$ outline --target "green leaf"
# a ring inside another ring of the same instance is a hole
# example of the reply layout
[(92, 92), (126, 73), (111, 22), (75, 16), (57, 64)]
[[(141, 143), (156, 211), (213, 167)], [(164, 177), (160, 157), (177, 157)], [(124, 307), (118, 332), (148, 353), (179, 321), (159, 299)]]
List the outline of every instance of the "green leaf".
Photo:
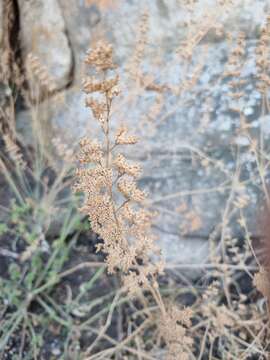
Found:
[(8, 232), (8, 226), (4, 223), (0, 223), (0, 236)]
[(8, 269), (9, 274), (12, 281), (16, 281), (20, 280), (21, 276), (21, 270), (19, 266), (15, 263), (14, 263), (10, 264), (10, 265)]

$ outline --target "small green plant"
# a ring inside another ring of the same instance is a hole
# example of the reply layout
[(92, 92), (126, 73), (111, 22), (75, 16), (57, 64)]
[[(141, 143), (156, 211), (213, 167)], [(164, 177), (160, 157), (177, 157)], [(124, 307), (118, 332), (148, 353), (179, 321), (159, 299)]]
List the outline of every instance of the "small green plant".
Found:
[[(76, 318), (84, 318), (92, 312), (92, 308), (103, 302), (103, 297), (97, 298), (93, 297), (93, 301), (87, 300), (87, 306), (85, 302), (93, 288), (99, 280), (104, 270), (102, 265), (89, 262), (75, 266), (70, 266), (70, 261), (79, 233), (77, 229), (79, 224), (79, 217), (74, 217), (72, 212), (66, 217), (58, 238), (47, 244), (44, 238), (37, 246), (32, 246), (39, 238), (36, 233), (27, 228), (29, 222), (25, 222), (25, 217), (30, 208), (22, 208), (17, 205), (13, 205), (10, 218), (11, 222), (4, 229), (2, 235), (8, 236), (9, 242), (16, 233), (17, 239), (12, 242), (14, 250), (5, 252), (7, 270), (0, 280), (0, 321), (1, 325), (0, 336), (0, 357), (13, 356), (19, 359), (39, 359), (43, 352), (51, 357), (54, 351), (60, 351), (61, 357), (56, 357), (63, 359), (72, 358), (70, 352), (78, 338), (74, 338), (74, 331), (79, 327), (83, 333), (86, 326), (82, 321), (79, 326)], [(82, 281), (76, 295), (67, 301), (59, 300), (61, 296), (61, 282), (69, 276), (84, 268), (94, 268), (90, 273), (90, 278)], [(46, 349), (46, 338), (54, 328), (61, 343), (57, 349)], [(102, 312), (96, 315), (96, 319), (102, 316)], [(95, 266), (101, 266), (96, 272)], [(61, 339), (66, 339), (64, 343)]]

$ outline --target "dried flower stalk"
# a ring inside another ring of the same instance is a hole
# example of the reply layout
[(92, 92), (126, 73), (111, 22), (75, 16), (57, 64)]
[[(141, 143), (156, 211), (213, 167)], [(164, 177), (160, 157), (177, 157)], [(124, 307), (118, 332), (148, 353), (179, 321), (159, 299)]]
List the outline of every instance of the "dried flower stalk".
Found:
[(96, 75), (85, 79), (83, 83), (84, 93), (92, 95), (86, 99), (86, 106), (90, 108), (95, 119), (100, 125), (104, 140), (103, 145), (98, 141), (85, 138), (80, 141), (80, 152), (78, 159), (81, 165), (77, 170), (78, 183), (74, 186), (76, 191), (82, 191), (85, 195), (85, 201), (81, 210), (88, 215), (94, 232), (100, 236), (103, 242), (97, 245), (97, 251), (101, 251), (106, 254), (106, 264), (110, 274), (120, 272), (124, 287), (132, 297), (145, 290), (150, 292), (161, 310), (160, 331), (166, 343), (169, 347), (169, 357), (181, 348), (181, 360), (185, 354), (181, 344), (181, 337), (177, 341), (168, 330), (168, 328), (181, 330), (183, 326), (178, 323), (179, 319), (174, 317), (166, 308), (161, 297), (157, 280), (157, 275), (163, 273), (163, 261), (153, 262), (154, 254), (159, 255), (160, 251), (155, 242), (155, 238), (151, 231), (152, 220), (155, 214), (143, 208), (142, 203), (146, 196), (145, 192), (138, 188), (136, 181), (141, 172), (140, 164), (131, 164), (120, 150), (123, 145), (132, 145), (137, 143), (137, 137), (129, 134), (128, 128), (122, 126), (113, 134), (110, 127), (112, 103), (119, 93), (119, 78), (115, 72), (116, 66), (113, 61), (113, 55), (112, 46), (101, 42), (86, 55), (85, 63), (91, 66), (95, 71)]
[[(83, 84), (84, 92), (91, 95), (86, 101), (86, 106), (90, 107), (94, 117), (99, 123), (104, 136), (104, 144), (100, 144), (97, 140), (81, 139), (80, 144), (81, 149), (79, 157), (79, 161), (82, 166), (77, 170), (78, 182), (76, 186), (76, 190), (85, 192), (86, 198), (82, 211), (88, 214), (94, 231), (103, 239), (103, 243), (98, 246), (97, 250), (106, 253), (106, 261), (109, 273), (121, 272), (124, 283), (132, 294), (143, 288), (147, 288), (156, 283), (156, 276), (163, 270), (160, 262), (156, 264), (151, 261), (151, 254), (160, 252), (154, 243), (154, 238), (150, 231), (153, 214), (138, 205), (145, 199), (146, 193), (137, 187), (136, 178), (140, 175), (141, 171), (139, 164), (131, 164), (122, 153), (117, 151), (122, 145), (131, 145), (136, 143), (138, 139), (128, 133), (128, 129), (124, 127), (119, 128), (113, 136), (110, 126), (112, 101), (119, 95), (119, 79), (115, 71), (116, 66), (113, 62), (112, 47), (104, 43), (99, 43), (96, 48), (87, 54), (85, 63), (93, 67), (96, 72), (96, 76), (86, 78)], [(121, 200), (116, 200), (115, 192), (121, 193)]]
[(54, 93), (56, 90), (56, 84), (53, 78), (49, 73), (47, 69), (44, 65), (42, 65), (38, 57), (32, 53), (29, 53), (27, 57), (26, 64), (26, 68), (29, 74), (29, 78), (32, 79), (33, 85), (36, 78), (43, 88), (50, 94)]

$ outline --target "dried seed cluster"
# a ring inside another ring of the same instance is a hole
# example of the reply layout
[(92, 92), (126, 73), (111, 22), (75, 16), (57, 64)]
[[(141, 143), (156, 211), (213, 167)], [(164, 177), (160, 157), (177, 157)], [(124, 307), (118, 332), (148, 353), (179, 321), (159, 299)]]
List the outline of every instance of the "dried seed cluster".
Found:
[(269, 55), (270, 33), (270, 16), (267, 16), (266, 22), (265, 24), (261, 30), (260, 37), (257, 48), (256, 49), (256, 63), (258, 71), (258, 78), (259, 82), (258, 87), (259, 91), (264, 94), (268, 89), (270, 84), (269, 69), (270, 62), (269, 59)]
[(86, 106), (91, 108), (94, 119), (100, 124), (104, 137), (104, 144), (100, 143), (96, 140), (82, 139), (80, 143), (80, 153), (78, 158), (81, 166), (77, 171), (78, 182), (75, 186), (76, 190), (84, 192), (86, 197), (82, 211), (88, 214), (92, 228), (102, 239), (103, 243), (98, 245), (97, 251), (103, 251), (106, 255), (106, 260), (109, 274), (119, 270), (122, 275), (123, 281), (129, 292), (133, 294), (142, 288), (146, 289), (156, 283), (155, 276), (163, 270), (161, 262), (153, 263), (152, 258), (153, 253), (159, 254), (159, 250), (154, 241), (154, 237), (151, 233), (151, 225), (154, 214), (144, 209), (140, 205), (147, 195), (137, 187), (136, 178), (141, 174), (141, 168), (139, 164), (129, 162), (123, 153), (119, 152), (120, 145), (133, 145), (138, 141), (137, 137), (129, 134), (128, 128), (121, 126), (113, 135), (110, 127), (111, 115), (111, 109), (114, 98), (119, 94), (119, 78), (115, 71), (116, 67), (113, 61), (112, 47), (102, 41), (92, 50), (87, 53), (85, 63), (91, 66), (95, 72), (95, 76), (89, 77), (83, 83), (84, 93), (92, 95), (86, 99)]
[(26, 64), (27, 71), (28, 71), (30, 75), (30, 79), (34, 74), (34, 76), (40, 83), (48, 93), (54, 93), (56, 90), (56, 84), (53, 78), (48, 72), (47, 68), (43, 65), (41, 63), (39, 59), (35, 54), (29, 53), (27, 57)]
[(191, 337), (187, 335), (186, 329), (191, 326), (191, 318), (193, 314), (191, 308), (186, 308), (182, 310), (178, 309), (175, 305), (171, 305), (168, 309), (165, 316), (160, 324), (160, 330), (163, 337), (169, 349), (166, 360), (177, 360), (175, 359), (188, 360), (189, 356), (187, 349), (189, 349), (192, 347), (193, 341)]

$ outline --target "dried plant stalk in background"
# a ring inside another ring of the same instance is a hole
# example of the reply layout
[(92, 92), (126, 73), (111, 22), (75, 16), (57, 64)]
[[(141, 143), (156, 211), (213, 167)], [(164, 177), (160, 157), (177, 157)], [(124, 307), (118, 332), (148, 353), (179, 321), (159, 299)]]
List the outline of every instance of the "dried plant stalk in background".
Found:
[[(41, 86), (45, 89), (48, 94), (53, 94), (56, 90), (56, 86), (55, 81), (52, 76), (48, 73), (48, 71), (44, 65), (42, 65), (39, 59), (35, 54), (29, 53), (27, 57), (26, 64), (26, 69), (28, 73), (28, 79), (29, 77), (31, 84), (30, 84), (32, 88), (34, 84), (37, 80), (39, 82)], [(32, 90), (33, 94), (37, 90), (35, 86)], [(31, 96), (34, 98), (34, 95)]]
[(90, 108), (103, 133), (104, 143), (102, 144), (96, 140), (82, 139), (80, 143), (81, 150), (79, 156), (79, 161), (82, 166), (77, 171), (78, 182), (75, 186), (75, 190), (85, 192), (85, 202), (81, 210), (89, 216), (93, 231), (100, 236), (103, 242), (97, 246), (97, 251), (101, 251), (106, 254), (106, 261), (109, 274), (120, 272), (123, 282), (124, 288), (133, 296), (146, 290), (151, 293), (161, 312), (160, 329), (162, 335), (169, 348), (169, 358), (184, 359), (185, 353), (179, 341), (186, 341), (185, 329), (180, 323), (187, 323), (181, 318), (190, 319), (190, 313), (185, 311), (181, 312), (176, 316), (172, 316), (172, 308), (166, 309), (159, 291), (159, 286), (156, 279), (158, 274), (163, 273), (163, 261), (154, 262), (153, 258), (161, 253), (150, 230), (154, 214), (143, 208), (142, 203), (146, 196), (145, 192), (138, 188), (136, 181), (141, 172), (139, 164), (130, 163), (120, 150), (123, 145), (133, 145), (137, 143), (137, 138), (129, 133), (128, 128), (122, 126), (112, 133), (111, 128), (111, 111), (113, 100), (119, 95), (119, 79), (113, 59), (111, 46), (104, 43), (98, 43), (96, 47), (86, 55), (85, 63), (94, 68), (96, 75), (85, 79), (83, 84), (84, 92), (92, 95), (86, 99), (86, 106)]

